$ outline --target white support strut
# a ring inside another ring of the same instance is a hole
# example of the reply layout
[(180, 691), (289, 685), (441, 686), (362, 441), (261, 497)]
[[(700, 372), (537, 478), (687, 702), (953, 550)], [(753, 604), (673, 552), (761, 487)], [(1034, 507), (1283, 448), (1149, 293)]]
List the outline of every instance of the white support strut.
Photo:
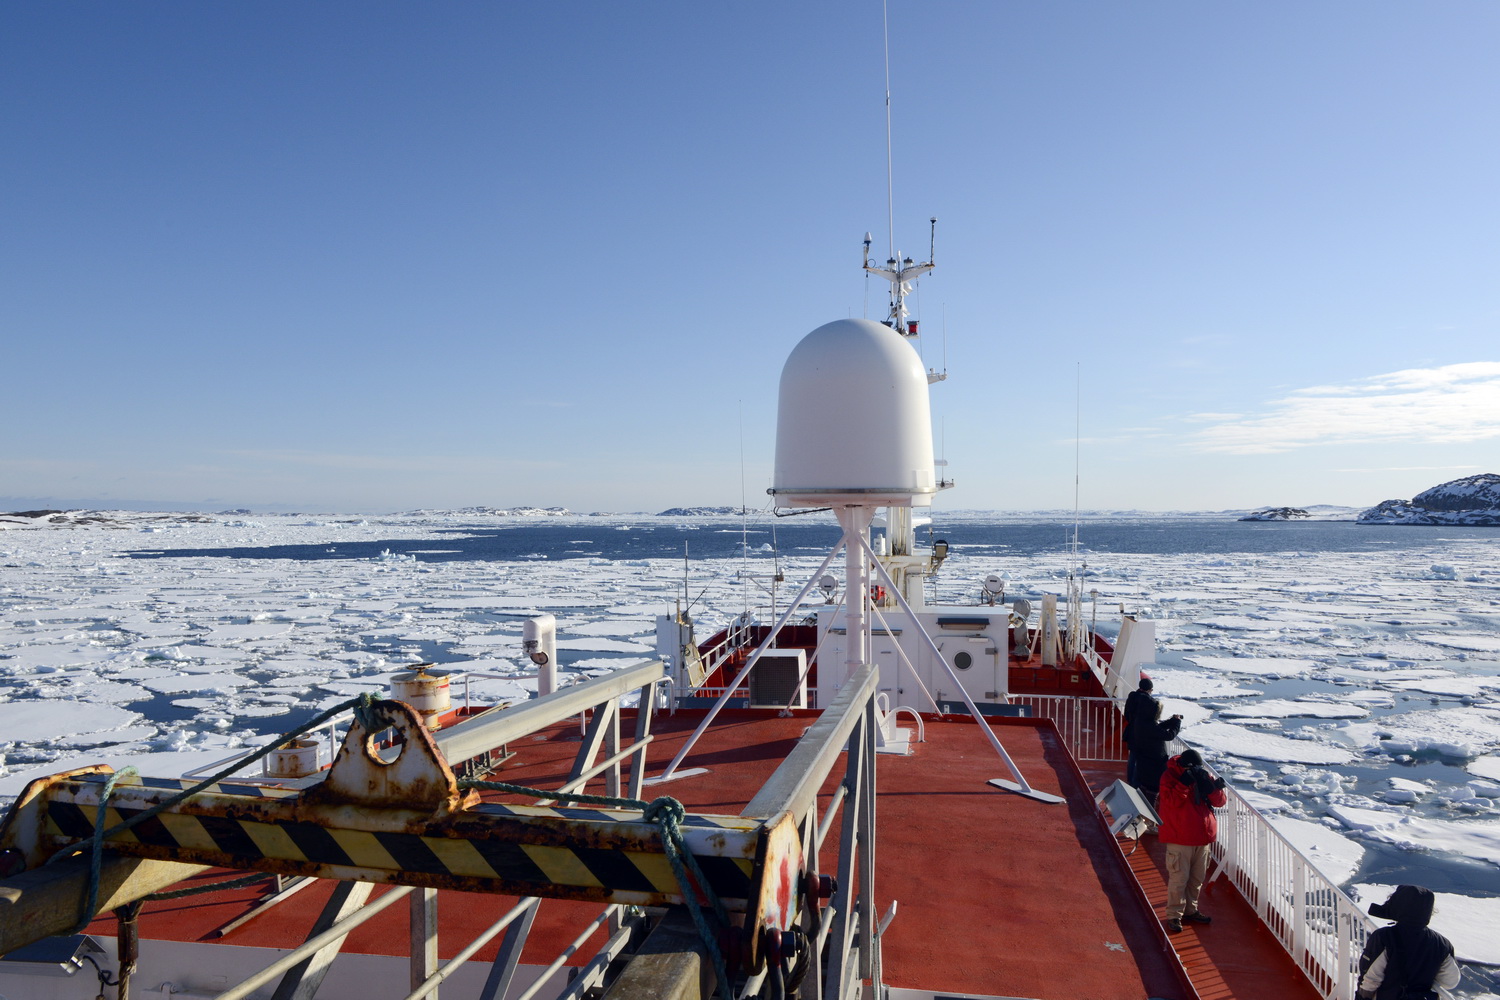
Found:
[[(1026, 796), (1053, 803), (1062, 803), (1064, 798), (1035, 789), (1029, 784), (981, 713), (928, 632), (922, 627), (915, 613), (872, 551), (867, 540), (860, 538), (860, 544), (865, 554), (874, 565), (879, 575), (895, 596), (900, 605), (916, 626), (916, 631), (951, 678), (959, 694), (980, 728), (985, 734), (1013, 777), (1015, 788), (1009, 783), (1000, 783), (997, 787), (1010, 788)], [(993, 783), (1002, 781), (994, 778)]]
[(835, 546), (773, 626), (766, 640), (755, 650), (700, 723), (660, 776), (645, 780), (647, 784), (671, 780), (675, 775), (676, 770), (701, 736), (759, 660), (763, 652), (796, 610), (802, 601), (811, 591), (843, 546), (843, 542)]

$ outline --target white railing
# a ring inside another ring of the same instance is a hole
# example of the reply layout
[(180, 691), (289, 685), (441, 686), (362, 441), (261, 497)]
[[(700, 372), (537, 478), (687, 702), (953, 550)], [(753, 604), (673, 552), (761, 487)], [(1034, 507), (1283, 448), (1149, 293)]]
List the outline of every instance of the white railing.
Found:
[[(348, 722), (352, 712), (348, 712), (327, 721), (302, 735), (299, 739), (318, 739), (316, 765), (320, 768), (331, 764), (341, 744), (343, 734), (338, 731), (338, 727)], [(179, 776), (184, 779), (200, 779), (221, 770), (232, 762), (238, 761), (260, 751), (262, 746), (247, 746), (223, 758), (182, 772)], [(270, 763), (268, 758), (262, 766), (262, 775), (235, 775), (229, 783), (254, 785), (263, 784), (279, 784), (282, 780), (268, 778), (263, 770)], [(314, 735), (326, 731), (326, 740)]]
[[(1219, 814), (1219, 835), (1211, 850), (1215, 865), (1223, 871), (1323, 997), (1333, 1000), (1353, 1000), (1356, 994), (1359, 958), (1369, 934), (1379, 925), (1322, 873), (1232, 787), (1227, 787), (1228, 804)], [(1444, 998), (1452, 997), (1446, 990), (1439, 991)]]
[[(1358, 961), (1368, 936), (1378, 925), (1230, 786), (1226, 788), (1228, 803), (1219, 814), (1219, 835), (1212, 849), (1215, 866), (1221, 870), (1326, 1000), (1354, 1000), (1357, 987)], [(1125, 761), (1128, 750), (1121, 737), (1120, 703), (1106, 697), (1082, 698), (1060, 695), (1010, 695), (1009, 702), (1030, 707), (1033, 716), (1051, 720), (1077, 761)], [(1179, 754), (1187, 745), (1174, 740), (1170, 752)]]
[(1324, 997), (1333, 1000), (1353, 1000), (1356, 991), (1357, 961), (1374, 923), (1232, 787), (1228, 787), (1228, 804), (1220, 814), (1219, 835), (1211, 850), (1215, 862)]
[(1126, 761), (1128, 752), (1121, 735), (1123, 723), (1117, 703), (1109, 697), (1079, 697), (1064, 695), (1027, 694), (1010, 694), (1008, 703), (1028, 707), (1034, 717), (1048, 719), (1053, 722), (1068, 749), (1078, 762), (1107, 761)]

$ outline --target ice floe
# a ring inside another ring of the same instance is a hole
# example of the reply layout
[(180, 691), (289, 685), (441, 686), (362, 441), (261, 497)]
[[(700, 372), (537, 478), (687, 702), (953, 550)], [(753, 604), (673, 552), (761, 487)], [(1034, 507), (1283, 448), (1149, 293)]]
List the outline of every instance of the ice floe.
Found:
[(1258, 690), (1243, 687), (1224, 677), (1188, 670), (1150, 666), (1144, 670), (1153, 680), (1156, 694), (1194, 700), (1210, 698), (1218, 699), (1254, 697), (1264, 693)]
[(0, 704), (0, 745), (8, 743), (46, 743), (68, 735), (91, 734), (124, 729), (142, 718), (140, 713), (111, 705), (52, 700), (19, 700)]
[(1268, 699), (1251, 704), (1221, 708), (1218, 715), (1223, 718), (1282, 718), (1305, 717), (1333, 719), (1361, 718), (1369, 715), (1369, 710), (1355, 705), (1307, 700)]
[(1319, 665), (1317, 660), (1288, 657), (1254, 656), (1221, 656), (1194, 654), (1184, 658), (1204, 668), (1229, 673), (1273, 677), (1299, 676), (1308, 673)]
[(1193, 726), (1183, 731), (1182, 738), (1190, 743), (1203, 746), (1223, 754), (1260, 760), (1316, 764), (1346, 764), (1355, 760), (1355, 755), (1340, 747), (1253, 730), (1225, 722), (1210, 721)]
[(1456, 706), (1449, 708), (1416, 711), (1382, 718), (1376, 721), (1345, 724), (1332, 731), (1331, 735), (1350, 746), (1398, 755), (1435, 754), (1452, 758), (1471, 758), (1500, 748), (1500, 711), (1476, 706)]
[(1336, 885), (1341, 885), (1352, 879), (1357, 872), (1365, 854), (1365, 848), (1356, 841), (1319, 823), (1274, 812), (1267, 817), (1273, 828), (1310, 860), (1323, 875)]
[(1467, 819), (1437, 820), (1415, 816), (1407, 816), (1397, 823), (1375, 827), (1365, 831), (1367, 836), (1407, 849), (1415, 850), (1446, 851), (1500, 865), (1500, 819)]

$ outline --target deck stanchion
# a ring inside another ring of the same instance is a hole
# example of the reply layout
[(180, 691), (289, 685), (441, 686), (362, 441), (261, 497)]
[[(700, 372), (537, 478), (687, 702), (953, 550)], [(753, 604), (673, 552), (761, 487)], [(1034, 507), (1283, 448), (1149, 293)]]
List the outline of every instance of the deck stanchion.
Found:
[[(505, 934), (484, 985), (477, 1000), (503, 1000), (517, 969), (523, 948), (539, 909), (540, 899), (533, 897), (517, 905), (505, 919)], [(517, 922), (510, 918), (524, 907)]]
[(1340, 997), (1353, 997), (1355, 992), (1353, 978), (1354, 969), (1351, 942), (1354, 924), (1354, 915), (1345, 909), (1345, 901), (1342, 895), (1335, 895), (1334, 929), (1337, 936), (1335, 977), (1333, 986), (1334, 994)]
[[(285, 973), (275, 991), (272, 1000), (313, 1000), (323, 980), (342, 947), (345, 937), (340, 936), (311, 954)], [(318, 936), (355, 913), (365, 904), (374, 888), (373, 882), (343, 881), (337, 884), (309, 934), (309, 938)]]
[[(416, 890), (410, 897), (410, 934), (411, 944), (410, 967), (410, 984), (413, 991), (420, 991), (429, 978), (437, 971), (438, 959), (437, 890), (423, 887)], [(437, 1000), (437, 989), (435, 987), (417, 1000)]]

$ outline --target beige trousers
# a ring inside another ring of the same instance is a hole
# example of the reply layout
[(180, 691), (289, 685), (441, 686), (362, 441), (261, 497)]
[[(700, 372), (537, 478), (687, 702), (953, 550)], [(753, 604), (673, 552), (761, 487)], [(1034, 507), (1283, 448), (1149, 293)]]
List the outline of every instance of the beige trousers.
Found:
[(1204, 881), (1210, 852), (1210, 845), (1192, 846), (1167, 843), (1165, 859), (1168, 876), (1166, 918), (1179, 920), (1187, 913), (1197, 912), (1200, 891)]

